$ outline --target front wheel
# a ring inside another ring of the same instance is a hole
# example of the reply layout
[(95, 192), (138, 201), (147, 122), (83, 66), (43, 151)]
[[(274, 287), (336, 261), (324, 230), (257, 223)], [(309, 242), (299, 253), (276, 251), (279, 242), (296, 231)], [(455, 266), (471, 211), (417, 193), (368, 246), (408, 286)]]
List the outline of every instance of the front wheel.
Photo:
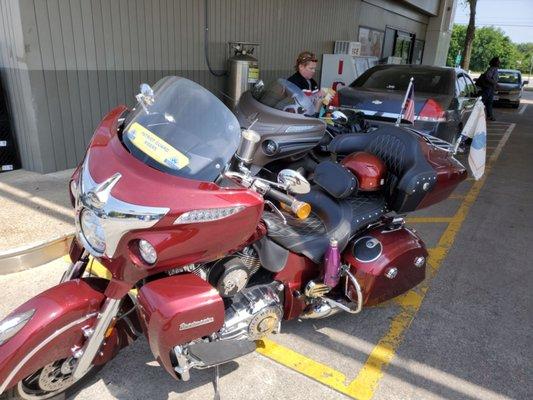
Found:
[(47, 365), (20, 381), (12, 388), (1, 395), (0, 400), (26, 400), (63, 399), (76, 390), (100, 370), (103, 366), (93, 366), (81, 379), (75, 380), (72, 375), (76, 360), (70, 356), (69, 358), (56, 361)]

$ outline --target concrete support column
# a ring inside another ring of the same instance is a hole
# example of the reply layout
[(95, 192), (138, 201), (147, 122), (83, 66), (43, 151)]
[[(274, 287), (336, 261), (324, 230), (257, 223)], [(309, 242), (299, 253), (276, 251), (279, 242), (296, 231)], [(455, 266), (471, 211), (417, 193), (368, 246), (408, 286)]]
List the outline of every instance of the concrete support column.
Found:
[(429, 19), (426, 35), (426, 40), (423, 58), (423, 64), (429, 65), (442, 66), (446, 64), (447, 53), (449, 48), (454, 17), (457, 4), (457, 0), (441, 0), (439, 7), (438, 15)]

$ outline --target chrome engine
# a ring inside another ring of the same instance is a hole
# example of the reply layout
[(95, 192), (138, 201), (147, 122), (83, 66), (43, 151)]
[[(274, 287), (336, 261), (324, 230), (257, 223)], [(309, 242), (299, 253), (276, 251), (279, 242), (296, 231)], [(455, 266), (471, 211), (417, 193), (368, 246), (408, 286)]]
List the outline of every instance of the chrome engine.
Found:
[(230, 305), (226, 309), (226, 315), (225, 322), (218, 334), (221, 340), (257, 340), (271, 333), (278, 333), (283, 313), (280, 293), (283, 293), (283, 285), (274, 283), (272, 284), (255, 286), (244, 290), (233, 297)]
[(220, 330), (209, 337), (180, 346), (174, 347), (174, 353), (178, 365), (174, 368), (181, 380), (189, 380), (189, 369), (194, 368), (203, 369), (221, 364), (254, 351), (256, 346), (254, 341), (262, 338), (270, 334), (279, 332), (283, 313), (282, 296), (284, 289), (282, 284), (275, 282), (270, 284), (258, 285), (244, 289), (228, 300), (224, 325)]

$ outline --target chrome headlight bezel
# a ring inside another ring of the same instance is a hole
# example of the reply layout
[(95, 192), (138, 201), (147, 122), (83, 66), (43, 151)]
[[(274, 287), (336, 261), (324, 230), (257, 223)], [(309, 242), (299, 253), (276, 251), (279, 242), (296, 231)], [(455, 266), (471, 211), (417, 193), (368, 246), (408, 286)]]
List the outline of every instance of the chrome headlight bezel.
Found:
[(0, 346), (1, 346), (10, 340), (14, 336), (28, 323), (35, 313), (35, 309), (31, 309), (24, 312), (14, 314), (7, 317), (4, 320), (0, 321)]
[[(171, 209), (164, 207), (143, 206), (122, 201), (111, 195), (111, 190), (122, 177), (120, 173), (116, 173), (100, 183), (96, 183), (89, 172), (89, 155), (88, 153), (80, 172), (76, 201), (76, 224), (77, 236), (81, 243), (92, 256), (99, 257), (105, 256), (110, 258), (114, 257), (119, 243), (123, 236), (129, 231), (150, 228), (162, 219)], [(105, 242), (105, 248), (93, 246), (83, 232), (82, 225), (82, 215), (87, 210), (93, 212), (101, 228)]]

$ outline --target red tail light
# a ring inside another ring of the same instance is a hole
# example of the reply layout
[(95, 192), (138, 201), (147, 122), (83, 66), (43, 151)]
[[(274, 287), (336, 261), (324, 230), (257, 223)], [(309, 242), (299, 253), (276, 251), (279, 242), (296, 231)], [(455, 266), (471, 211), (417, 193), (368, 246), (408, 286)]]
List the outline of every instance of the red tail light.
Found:
[(446, 111), (442, 109), (439, 103), (432, 99), (428, 99), (419, 114), (417, 119), (421, 121), (440, 122), (446, 122), (447, 118), (446, 117)]

